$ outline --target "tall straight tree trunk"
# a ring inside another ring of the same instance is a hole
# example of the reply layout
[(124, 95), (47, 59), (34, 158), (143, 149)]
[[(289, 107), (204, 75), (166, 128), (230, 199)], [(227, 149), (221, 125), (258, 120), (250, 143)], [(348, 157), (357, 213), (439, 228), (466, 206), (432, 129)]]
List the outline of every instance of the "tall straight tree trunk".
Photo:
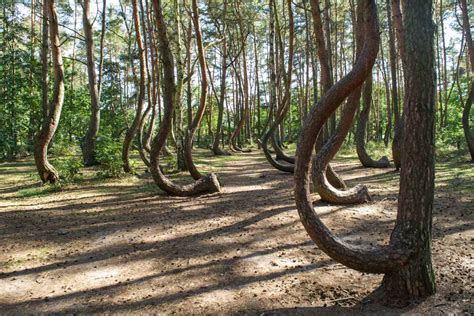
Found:
[(59, 180), (59, 175), (56, 169), (48, 162), (47, 152), (48, 146), (54, 135), (58, 126), (64, 99), (64, 76), (63, 61), (60, 46), (61, 45), (59, 36), (58, 21), (55, 5), (55, 0), (45, 0), (43, 4), (44, 8), (44, 13), (46, 13), (50, 24), (49, 29), (49, 33), (51, 48), (52, 63), (54, 71), (54, 86), (52, 99), (47, 112), (49, 114), (44, 119), (43, 124), (41, 129), (35, 138), (34, 149), (34, 157), (36, 166), (40, 177), (43, 183), (47, 182), (54, 183)]
[(42, 38), (41, 55), (42, 71), (41, 76), (42, 98), (42, 119), (43, 121), (48, 118), (49, 102), (48, 92), (49, 88), (49, 76), (48, 72), (49, 58), (49, 16), (48, 9), (47, 0), (43, 0), (43, 7), (42, 14), (43, 18), (42, 21)]
[(463, 129), (469, 152), (471, 157), (471, 161), (474, 162), (474, 137), (471, 132), (469, 124), (471, 108), (474, 101), (474, 81), (471, 76), (474, 76), (474, 45), (471, 32), (468, 13), (468, 9), (466, 0), (460, 0), (461, 7), (463, 19), (463, 29), (465, 34), (468, 50), (469, 61), (471, 74), (470, 90), (469, 95), (463, 109), (462, 121)]
[[(389, 38), (389, 58), (390, 62), (391, 84), (391, 105), (387, 103), (387, 107), (391, 107), (394, 118), (394, 122), (395, 126), (399, 123), (399, 111), (398, 107), (399, 103), (397, 77), (397, 57), (395, 45), (395, 37), (392, 22), (392, 17), (391, 0), (386, 0), (386, 4)], [(387, 132), (384, 141), (386, 146), (388, 145), (389, 139), (391, 135), (392, 123), (391, 118), (387, 127)]]
[(134, 23), (136, 40), (138, 48), (139, 62), (140, 63), (139, 68), (140, 77), (136, 113), (133, 121), (125, 136), (122, 151), (123, 170), (128, 173), (132, 171), (132, 169), (129, 160), (129, 153), (132, 141), (138, 130), (143, 114), (143, 105), (145, 96), (146, 84), (146, 72), (145, 53), (143, 44), (139, 13), (140, 12), (138, 0), (132, 0), (133, 18)]
[[(405, 44), (405, 31), (403, 28), (402, 15), (400, 5), (400, 0), (391, 0), (392, 18), (393, 24), (395, 31), (398, 47), (399, 52), (402, 63), (402, 72), (405, 76), (406, 61)], [(395, 127), (394, 136), (392, 143), (392, 154), (396, 170), (399, 170), (401, 166), (401, 157), (403, 153), (403, 149), (401, 145), (402, 140), (403, 136), (403, 126), (404, 114), (400, 115), (400, 109), (397, 102), (397, 108), (394, 108), (395, 123)], [(393, 83), (392, 84), (392, 88), (394, 88)]]
[(247, 120), (249, 113), (249, 90), (248, 73), (247, 66), (246, 37), (244, 33), (244, 28), (242, 18), (239, 11), (240, 11), (239, 5), (237, 3), (238, 20), (240, 35), (242, 46), (242, 62), (243, 100), (244, 104), (241, 117), (234, 131), (230, 137), (230, 144), (232, 149), (236, 151), (242, 151), (244, 150), (237, 145), (237, 138), (241, 135), (241, 130)]
[(220, 143), (222, 136), (223, 117), (226, 92), (227, 61), (227, 36), (226, 32), (227, 28), (226, 26), (227, 0), (224, 0), (223, 17), (223, 24), (222, 31), (218, 28), (219, 34), (223, 37), (222, 46), (221, 69), (220, 87), (218, 103), (218, 117), (216, 130), (214, 139), (213, 141), (212, 150), (215, 155), (228, 155), (229, 153), (220, 148)]
[(96, 140), (100, 125), (100, 112), (99, 95), (97, 83), (97, 78), (95, 64), (94, 49), (92, 25), (90, 17), (90, 0), (83, 0), (82, 4), (83, 10), (83, 24), (87, 61), (88, 85), (91, 102), (91, 110), (88, 129), (84, 138), (84, 142), (82, 146), (83, 157), (84, 165), (89, 166), (96, 163), (95, 154)]
[(434, 36), (435, 26), (432, 20), (432, 1), (410, 0), (403, 0), (404, 23), (406, 41), (405, 45), (406, 51), (405, 116), (403, 145), (402, 168), (400, 176), (400, 185), (397, 221), (390, 240), (390, 247), (403, 249), (410, 245), (415, 245), (416, 249), (415, 253), (409, 257), (408, 263), (391, 272), (386, 274), (382, 282), (382, 288), (386, 293), (386, 297), (391, 301), (398, 301), (404, 306), (411, 300), (424, 298), (435, 293), (435, 282), (431, 255), (432, 229), (432, 212), (434, 196), (434, 164), (435, 150), (434, 146), (436, 77), (434, 62)]
[[(410, 132), (405, 133), (403, 144), (405, 151), (403, 155), (397, 220), (388, 245), (370, 247), (355, 245), (340, 240), (321, 220), (313, 208), (310, 192), (309, 173), (312, 148), (316, 141), (317, 133), (331, 114), (355, 88), (363, 82), (363, 70), (366, 66), (357, 61), (354, 69), (323, 96), (319, 105), (312, 108), (306, 121), (298, 147), (297, 160), (295, 175), (295, 198), (301, 221), (313, 241), (326, 253), (335, 260), (351, 268), (364, 272), (385, 274), (381, 288), (373, 293), (373, 297), (389, 305), (405, 306), (416, 300), (425, 298), (435, 293), (435, 283), (431, 259), (431, 230), (434, 189), (434, 148), (435, 82), (433, 37), (434, 29), (431, 13), (432, 5), (431, 1), (417, 0), (404, 0), (404, 23), (407, 33), (407, 51), (410, 57), (406, 65), (406, 120), (404, 128)], [(366, 7), (372, 18), (376, 17), (376, 8), (374, 0), (357, 1)], [(366, 24), (371, 37), (378, 37), (378, 27), (371, 22)], [(369, 45), (365, 45), (360, 55), (366, 57)]]

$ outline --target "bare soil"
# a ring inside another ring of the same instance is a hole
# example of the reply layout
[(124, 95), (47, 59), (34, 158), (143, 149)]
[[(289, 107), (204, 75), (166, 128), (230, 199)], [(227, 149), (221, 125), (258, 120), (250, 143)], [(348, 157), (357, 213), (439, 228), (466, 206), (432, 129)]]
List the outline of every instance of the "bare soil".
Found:
[[(34, 194), (38, 186), (37, 181), (31, 178), (34, 168), (31, 160), (0, 164), (0, 314), (50, 313), (252, 314), (426, 314), (473, 314), (473, 251), (474, 229), (473, 222), (474, 200), (473, 166), (462, 162), (438, 164), (433, 225), (433, 256), (438, 286), (437, 294), (422, 302), (417, 302), (403, 309), (390, 309), (363, 299), (380, 284), (381, 276), (360, 273), (336, 263), (313, 244), (300, 223), (292, 194), (293, 178), (272, 168), (258, 152), (217, 158), (204, 153), (200, 161), (208, 161), (218, 173), (223, 186), (222, 193), (190, 198), (169, 197), (156, 189), (150, 176), (130, 177), (120, 180), (97, 180), (92, 169), (85, 172), (83, 179), (56, 192)], [(354, 243), (371, 244), (387, 242), (396, 214), (399, 175), (391, 169), (365, 169), (352, 157), (341, 157), (333, 164), (350, 185), (361, 183), (368, 185), (374, 201), (363, 205), (343, 206), (328, 205), (316, 200), (315, 207), (328, 226), (345, 239)]]

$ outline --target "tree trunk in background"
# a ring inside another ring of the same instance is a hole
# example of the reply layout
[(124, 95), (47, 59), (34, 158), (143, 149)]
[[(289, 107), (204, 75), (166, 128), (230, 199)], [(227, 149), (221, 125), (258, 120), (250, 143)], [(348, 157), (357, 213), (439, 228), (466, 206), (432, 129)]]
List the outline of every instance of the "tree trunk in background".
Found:
[(138, 52), (140, 64), (139, 73), (140, 71), (139, 88), (136, 112), (135, 117), (132, 123), (125, 136), (122, 151), (122, 156), (123, 168), (126, 173), (132, 172), (132, 169), (129, 160), (129, 152), (133, 138), (134, 138), (138, 130), (143, 113), (143, 106), (145, 95), (146, 86), (145, 85), (146, 80), (145, 57), (145, 53), (142, 40), (141, 29), (139, 14), (139, 9), (138, 0), (132, 0), (133, 16), (136, 38), (138, 48)]
[(48, 72), (49, 58), (49, 16), (48, 9), (47, 0), (43, 0), (43, 8), (42, 13), (43, 17), (42, 22), (42, 40), (41, 53), (42, 73), (41, 77), (42, 97), (42, 119), (43, 121), (48, 118), (49, 104), (48, 90), (49, 76)]
[(359, 118), (357, 124), (357, 128), (355, 136), (356, 148), (357, 154), (360, 161), (364, 167), (375, 168), (387, 168), (390, 164), (388, 158), (384, 155), (380, 160), (376, 161), (371, 158), (367, 152), (365, 146), (366, 134), (366, 130), (370, 112), (370, 108), (372, 103), (372, 74), (370, 74), (367, 79), (364, 85), (362, 97), (363, 99), (363, 106), (362, 110), (359, 114)]
[[(326, 176), (327, 167), (330, 161), (334, 158), (347, 135), (353, 121), (355, 113), (359, 105), (363, 82), (370, 76), (377, 54), (380, 41), (379, 36), (374, 32), (378, 31), (377, 14), (373, 12), (370, 16), (365, 13), (366, 9), (362, 0), (359, 0), (357, 7), (356, 40), (356, 51), (357, 61), (352, 70), (345, 78), (341, 79), (339, 83), (347, 84), (347, 81), (364, 79), (361, 83), (353, 88), (349, 95), (336, 131), (317, 153), (313, 161), (313, 168), (312, 172), (315, 188), (322, 200), (338, 204), (343, 204), (362, 203), (370, 200), (370, 198), (367, 187), (363, 185), (358, 185), (348, 190), (343, 191), (333, 187), (329, 182)], [(351, 73), (355, 73), (351, 78)], [(365, 50), (361, 50), (364, 46)]]
[[(402, 62), (402, 69), (405, 77), (406, 52), (405, 54), (405, 31), (403, 28), (402, 15), (400, 7), (400, 0), (391, 0), (392, 18), (394, 27), (399, 51)], [(403, 137), (403, 124), (404, 117), (403, 113), (400, 117), (400, 109), (397, 102), (397, 108), (394, 108), (395, 124), (395, 128), (393, 140), (392, 145), (392, 154), (396, 170), (399, 170), (401, 166), (401, 158), (403, 151), (401, 147), (401, 141)], [(397, 86), (394, 90), (397, 91), (398, 87)], [(398, 96), (397, 99), (398, 102)]]
[(194, 163), (192, 155), (192, 147), (194, 135), (201, 123), (205, 111), (208, 92), (207, 63), (206, 65), (204, 46), (203, 47), (202, 36), (199, 19), (199, 13), (196, 0), (192, 0), (192, 20), (194, 27), (196, 38), (196, 42), (201, 73), (201, 93), (199, 105), (194, 118), (189, 124), (184, 144), (185, 146), (185, 160), (186, 166), (192, 177), (197, 180), (203, 177), (197, 169)]
[[(465, 136), (472, 162), (474, 162), (474, 137), (470, 130), (470, 115), (472, 104), (474, 101), (474, 81), (471, 76), (470, 90), (468, 98), (464, 106), (462, 118), (463, 131)], [(468, 52), (471, 75), (474, 76), (474, 45), (470, 28), (471, 27), (469, 22), (468, 9), (467, 5), (466, 0), (460, 0), (460, 4), (462, 12), (463, 20), (463, 29), (465, 34), (468, 50)]]
[(161, 0), (153, 0), (156, 28), (157, 26), (157, 35), (159, 42), (159, 48), (164, 76), (163, 81), (163, 93), (164, 115), (158, 133), (154, 138), (150, 154), (151, 173), (156, 184), (163, 190), (169, 194), (173, 195), (184, 196), (196, 195), (206, 193), (220, 192), (220, 185), (215, 174), (211, 174), (198, 180), (191, 184), (183, 186), (174, 183), (163, 174), (159, 165), (160, 159), (160, 153), (165, 145), (168, 136), (171, 130), (174, 111), (174, 99), (176, 95), (176, 89), (174, 69), (174, 63), (163, 15), (162, 10)]
[[(315, 39), (319, 61), (321, 69), (320, 70), (322, 90), (322, 94), (326, 93), (333, 85), (333, 80), (330, 63), (330, 57), (327, 50), (325, 41), (319, 0), (311, 0), (311, 5), (313, 20), (313, 26), (315, 34)], [(329, 163), (327, 170), (327, 177), (330, 183), (336, 188), (345, 189), (346, 187), (345, 183), (333, 169)], [(322, 146), (324, 142), (324, 131), (321, 131), (320, 135), (318, 135), (318, 140), (315, 146), (317, 152)], [(313, 90), (317, 90), (316, 85)], [(317, 101), (315, 95), (315, 102)]]
[(53, 96), (48, 111), (48, 115), (44, 119), (43, 124), (41, 129), (35, 138), (34, 149), (34, 157), (36, 166), (40, 177), (43, 183), (47, 182), (54, 183), (60, 179), (57, 170), (48, 162), (47, 153), (48, 146), (55, 133), (58, 126), (64, 99), (64, 74), (63, 63), (60, 44), (57, 15), (54, 0), (45, 0), (43, 4), (45, 9), (43, 12), (46, 13), (50, 23), (49, 30), (49, 34), (51, 46), (51, 53), (54, 72), (54, 81)]
[(227, 0), (224, 0), (223, 19), (223, 26), (222, 31), (218, 27), (219, 34), (223, 37), (222, 46), (221, 68), (220, 89), (220, 95), (218, 101), (218, 115), (217, 126), (215, 136), (213, 141), (212, 150), (215, 155), (229, 155), (229, 153), (220, 148), (220, 143), (222, 136), (223, 117), (226, 91), (227, 62), (227, 36), (226, 32), (227, 28), (226, 26)]
[(96, 140), (100, 125), (100, 112), (99, 95), (97, 83), (97, 78), (95, 66), (93, 35), (92, 26), (90, 16), (90, 0), (83, 0), (82, 7), (83, 5), (83, 24), (87, 61), (88, 86), (91, 102), (91, 108), (90, 119), (88, 129), (84, 138), (84, 142), (82, 147), (84, 166), (90, 166), (96, 164), (95, 154)]
[[(280, 108), (275, 112), (275, 120), (267, 132), (262, 139), (261, 145), (265, 155), (270, 164), (279, 170), (286, 172), (294, 172), (294, 158), (290, 161), (291, 165), (281, 163), (275, 159), (273, 157), (268, 148), (268, 141), (272, 139), (272, 145), (276, 152), (280, 151), (280, 156), (285, 156), (278, 144), (275, 138), (275, 133), (278, 127), (283, 121), (291, 106), (291, 83), (293, 68), (294, 46), (294, 31), (293, 12), (290, 0), (288, 0), (287, 3), (288, 14), (289, 32), (288, 68), (286, 75), (285, 90), (284, 98), (283, 96)], [(289, 156), (284, 160), (288, 160)]]
[[(391, 105), (387, 104), (387, 107), (391, 107), (394, 119), (395, 127), (398, 123), (399, 119), (399, 105), (397, 71), (397, 57), (395, 45), (395, 39), (394, 32), (392, 24), (392, 11), (390, 2), (391, 0), (386, 0), (387, 21), (389, 37), (389, 53), (391, 84)], [(392, 134), (392, 121), (391, 118), (387, 127), (387, 132), (389, 132), (385, 134), (384, 142), (386, 146), (388, 145), (390, 138)]]

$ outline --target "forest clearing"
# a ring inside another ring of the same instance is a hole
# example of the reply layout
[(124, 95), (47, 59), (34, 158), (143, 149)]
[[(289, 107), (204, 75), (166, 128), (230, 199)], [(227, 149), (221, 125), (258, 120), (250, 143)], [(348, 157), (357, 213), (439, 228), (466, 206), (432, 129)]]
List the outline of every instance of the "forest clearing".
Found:
[[(30, 160), (2, 166), (0, 170), (2, 199), (0, 203), (2, 228), (1, 245), (3, 313), (100, 313), (159, 312), (168, 314), (245, 313), (255, 314), (290, 313), (303, 314), (358, 313), (365, 311), (375, 313), (467, 313), (472, 306), (472, 242), (473, 238), (472, 213), (474, 206), (473, 168), (461, 162), (438, 164), (433, 224), (433, 256), (439, 293), (420, 305), (402, 310), (394, 310), (363, 302), (365, 298), (380, 281), (380, 276), (363, 274), (332, 261), (308, 239), (299, 221), (289, 185), (292, 177), (271, 168), (261, 154), (249, 153), (230, 160), (199, 150), (197, 158), (219, 168), (224, 192), (198, 197), (170, 197), (156, 189), (149, 177), (140, 179), (133, 177), (118, 181), (98, 181), (88, 169), (79, 183), (55, 193), (44, 194), (30, 176), (35, 170)], [(397, 186), (398, 174), (390, 170), (361, 168), (355, 157), (349, 155), (336, 160), (336, 168), (350, 184), (364, 181), (373, 193), (373, 201), (364, 205), (334, 206), (318, 201), (318, 210), (327, 225), (346, 240), (358, 243), (368, 240), (378, 243), (386, 242), (396, 216)], [(14, 180), (8, 174), (17, 175)]]
[(474, 81), (473, 2), (465, 0), (100, 0), (2, 0), (0, 10), (0, 315), (38, 314), (321, 315), (470, 315), (474, 313), (474, 220), (474, 127), (473, 123)]

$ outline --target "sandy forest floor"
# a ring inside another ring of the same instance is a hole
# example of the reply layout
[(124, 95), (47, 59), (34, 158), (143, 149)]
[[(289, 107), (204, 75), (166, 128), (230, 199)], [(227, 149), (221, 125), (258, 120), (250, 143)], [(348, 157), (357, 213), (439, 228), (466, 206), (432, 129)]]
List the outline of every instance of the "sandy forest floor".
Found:
[[(254, 314), (319, 314), (400, 313), (468, 314), (473, 312), (473, 257), (474, 165), (460, 162), (438, 163), (435, 195), (433, 256), (438, 284), (438, 293), (430, 299), (402, 310), (389, 309), (362, 301), (380, 282), (382, 276), (358, 273), (333, 261), (314, 245), (301, 225), (294, 205), (292, 176), (272, 169), (259, 152), (218, 158), (201, 153), (201, 161), (207, 160), (219, 174), (223, 188), (223, 193), (191, 198), (169, 197), (160, 192), (147, 175), (117, 180), (99, 180), (93, 176), (93, 170), (86, 170), (81, 180), (56, 192), (47, 192), (32, 176), (34, 168), (31, 160), (0, 164), (0, 314), (34, 313), (112, 313), (213, 314), (217, 313)], [(340, 235), (354, 243), (380, 243), (387, 240), (395, 217), (398, 188), (398, 174), (391, 169), (383, 170), (365, 169), (352, 157), (342, 157), (335, 162), (336, 168), (350, 185), (362, 182), (370, 187), (374, 201), (364, 205), (332, 206), (316, 201), (317, 210), (327, 225)]]

